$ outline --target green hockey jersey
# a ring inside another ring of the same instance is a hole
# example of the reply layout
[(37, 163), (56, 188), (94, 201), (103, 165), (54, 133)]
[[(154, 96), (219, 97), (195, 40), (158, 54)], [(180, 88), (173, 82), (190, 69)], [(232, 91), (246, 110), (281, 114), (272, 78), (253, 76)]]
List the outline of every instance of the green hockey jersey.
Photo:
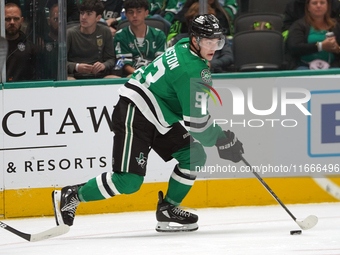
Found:
[(153, 27), (147, 26), (146, 34), (144, 40), (141, 42), (139, 42), (129, 26), (128, 26), (116, 32), (114, 40), (114, 45), (116, 54), (116, 58), (119, 59), (123, 56), (125, 57), (124, 63), (128, 64), (137, 69), (141, 66), (146, 66), (157, 57), (165, 52), (166, 48), (166, 37), (163, 31)]
[(189, 48), (189, 38), (184, 38), (178, 42), (175, 46), (167, 49), (166, 52), (153, 61), (149, 66), (140, 68), (134, 72), (130, 80), (123, 86), (119, 90), (120, 95), (128, 98), (133, 101), (148, 120), (153, 123), (160, 133), (165, 134), (170, 130), (173, 123), (183, 120), (186, 127), (194, 138), (200, 141), (203, 146), (211, 146), (215, 145), (217, 138), (221, 135), (222, 131), (218, 125), (212, 126), (212, 119), (207, 110), (208, 93), (206, 93), (207, 87), (212, 85), (211, 74), (207, 65), (207, 61), (203, 60)]
[(149, 8), (150, 15), (159, 14), (165, 18), (163, 19), (165, 19), (171, 23), (172, 23), (174, 16), (174, 15), (178, 13), (178, 0), (148, 0), (150, 5), (150, 10)]

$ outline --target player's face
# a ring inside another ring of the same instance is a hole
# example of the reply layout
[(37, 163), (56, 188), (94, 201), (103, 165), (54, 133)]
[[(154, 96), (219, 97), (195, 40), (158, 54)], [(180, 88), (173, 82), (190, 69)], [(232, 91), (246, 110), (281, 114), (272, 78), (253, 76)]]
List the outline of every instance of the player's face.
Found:
[(23, 21), (23, 17), (21, 17), (21, 12), (19, 8), (15, 7), (8, 7), (10, 8), (5, 8), (5, 27), (6, 35), (9, 36), (14, 36), (18, 34), (21, 27), (21, 25)]
[(101, 16), (100, 15), (96, 15), (96, 12), (94, 11), (81, 11), (80, 14), (80, 21), (81, 27), (86, 29), (91, 27), (96, 26), (97, 22), (99, 21)]
[(196, 38), (195, 37), (193, 42), (197, 45), (196, 48), (200, 48), (200, 53), (203, 58), (209, 61), (211, 61), (214, 55), (216, 50), (220, 50), (223, 48), (224, 44), (224, 39), (220, 39), (214, 38), (216, 39), (201, 38), (198, 43), (196, 40)]
[(324, 17), (325, 13), (326, 14), (328, 6), (327, 0), (310, 0), (308, 6), (308, 11), (310, 12), (311, 16), (316, 18), (317, 17)]
[(126, 11), (126, 17), (129, 21), (132, 27), (133, 26), (138, 26), (144, 24), (144, 21), (147, 16), (148, 16), (149, 12), (143, 8), (131, 8)]
[(203, 58), (209, 61), (211, 61), (212, 60), (215, 53), (215, 50), (208, 49), (202, 48), (201, 47), (200, 53)]

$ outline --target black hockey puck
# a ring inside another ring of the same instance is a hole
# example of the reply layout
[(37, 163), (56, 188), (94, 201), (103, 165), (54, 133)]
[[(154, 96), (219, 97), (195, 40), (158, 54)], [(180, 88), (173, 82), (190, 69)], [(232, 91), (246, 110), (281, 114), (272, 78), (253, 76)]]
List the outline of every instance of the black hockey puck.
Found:
[(291, 230), (290, 233), (290, 235), (301, 235), (302, 231), (303, 230)]

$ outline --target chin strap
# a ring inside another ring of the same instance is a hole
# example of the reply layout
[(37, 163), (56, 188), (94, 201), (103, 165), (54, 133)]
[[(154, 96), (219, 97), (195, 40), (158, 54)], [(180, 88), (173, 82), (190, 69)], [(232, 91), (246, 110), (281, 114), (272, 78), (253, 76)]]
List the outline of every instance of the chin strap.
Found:
[(190, 40), (189, 44), (195, 53), (202, 59), (203, 59), (203, 58), (200, 52), (201, 48), (200, 50), (199, 41), (200, 40), (197, 36), (196, 39), (197, 43), (198, 41), (197, 45), (198, 43), (199, 48), (197, 49), (192, 42), (192, 37)]

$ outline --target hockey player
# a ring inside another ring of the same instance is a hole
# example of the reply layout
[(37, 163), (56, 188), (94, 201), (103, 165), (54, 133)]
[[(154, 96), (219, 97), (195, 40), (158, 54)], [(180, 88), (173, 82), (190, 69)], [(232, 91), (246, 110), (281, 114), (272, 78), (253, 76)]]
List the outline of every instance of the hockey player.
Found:
[[(202, 102), (199, 95), (203, 95), (200, 83), (212, 85), (211, 75), (206, 62), (212, 59), (215, 51), (222, 48), (224, 44), (224, 36), (216, 16), (209, 14), (194, 16), (191, 23), (190, 38), (184, 38), (152, 62), (149, 66), (138, 69), (127, 83), (119, 89), (120, 98), (113, 112), (113, 128), (115, 133), (113, 150), (113, 173), (108, 172), (90, 180), (85, 184), (63, 187), (61, 191), (53, 191), (53, 197), (57, 223), (72, 226), (76, 209), (79, 203), (105, 199), (121, 194), (130, 194), (139, 190), (146, 172), (148, 154), (151, 148), (165, 161), (175, 158), (178, 162), (171, 175), (167, 192), (164, 198), (162, 190), (159, 194), (159, 199), (156, 213), (157, 223), (156, 230), (161, 232), (174, 231), (193, 231), (198, 229), (198, 216), (189, 212), (182, 210), (179, 206), (194, 183), (196, 177), (195, 166), (201, 166), (205, 165), (206, 155), (202, 146), (216, 146), (220, 157), (235, 162), (240, 161), (243, 151), (242, 144), (231, 131), (223, 131), (219, 126), (213, 125), (209, 114), (202, 110)], [(175, 222), (181, 225), (174, 227), (169, 224)], [(180, 120), (184, 120), (185, 128), (180, 124)]]

